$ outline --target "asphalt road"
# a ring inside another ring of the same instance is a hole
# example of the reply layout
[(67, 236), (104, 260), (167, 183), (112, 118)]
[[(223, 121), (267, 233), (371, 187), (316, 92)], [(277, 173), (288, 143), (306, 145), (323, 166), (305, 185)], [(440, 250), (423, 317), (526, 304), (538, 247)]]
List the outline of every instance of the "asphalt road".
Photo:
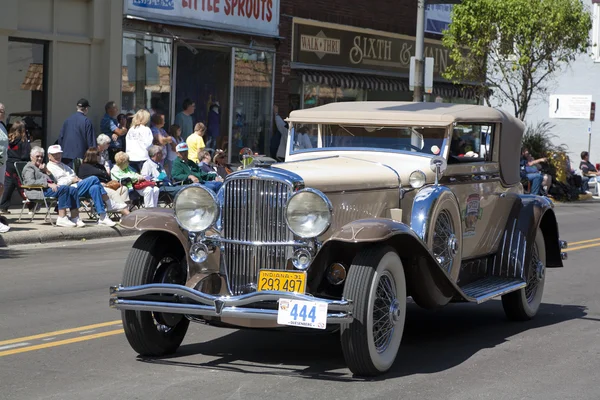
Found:
[(108, 287), (120, 282), (124, 260), (132, 241), (128, 239), (6, 250), (0, 251), (0, 399), (163, 399), (167, 398), (224, 399), (533, 399), (599, 399), (598, 380), (600, 368), (600, 301), (598, 297), (600, 282), (600, 207), (595, 204), (557, 206), (561, 237), (573, 243), (565, 269), (548, 271), (543, 305), (536, 319), (526, 323), (507, 322), (498, 300), (478, 306), (465, 304), (453, 305), (432, 313), (409, 305), (405, 334), (398, 359), (390, 373), (376, 381), (364, 381), (353, 378), (345, 367), (337, 336), (221, 329), (192, 323), (182, 347), (176, 355), (161, 359), (147, 360), (136, 357), (122, 333), (119, 312), (108, 308)]

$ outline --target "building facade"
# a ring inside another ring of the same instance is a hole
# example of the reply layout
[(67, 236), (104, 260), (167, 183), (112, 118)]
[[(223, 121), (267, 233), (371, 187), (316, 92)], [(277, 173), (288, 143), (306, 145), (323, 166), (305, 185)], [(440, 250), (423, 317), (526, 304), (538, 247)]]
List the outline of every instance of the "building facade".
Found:
[(120, 82), (119, 67), (121, 62), (122, 14), (122, 2), (118, 0), (59, 0), (47, 1), (25, 0), (3, 0), (0, 9), (0, 100), (5, 106), (8, 123), (21, 118), (25, 121), (33, 143), (46, 146), (57, 139), (64, 119), (75, 110), (77, 101), (82, 97), (87, 98), (92, 106), (89, 116), (97, 126), (104, 112), (103, 104), (110, 98), (117, 100), (120, 96)]

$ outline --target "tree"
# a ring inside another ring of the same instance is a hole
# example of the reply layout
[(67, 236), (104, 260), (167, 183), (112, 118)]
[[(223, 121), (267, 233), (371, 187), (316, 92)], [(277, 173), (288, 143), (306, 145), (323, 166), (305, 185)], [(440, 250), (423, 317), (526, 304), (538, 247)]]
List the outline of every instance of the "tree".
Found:
[(565, 68), (580, 54), (586, 53), (590, 45), (589, 35), (592, 25), (590, 13), (580, 0), (465, 0), (453, 8), (452, 19), (449, 29), (444, 32), (443, 43), (448, 50), (451, 62), (443, 77), (457, 83), (461, 81), (481, 82), (478, 87), (485, 94), (492, 88), (498, 95), (500, 101), (512, 104), (515, 116), (523, 121), (533, 97), (546, 94), (554, 75)]

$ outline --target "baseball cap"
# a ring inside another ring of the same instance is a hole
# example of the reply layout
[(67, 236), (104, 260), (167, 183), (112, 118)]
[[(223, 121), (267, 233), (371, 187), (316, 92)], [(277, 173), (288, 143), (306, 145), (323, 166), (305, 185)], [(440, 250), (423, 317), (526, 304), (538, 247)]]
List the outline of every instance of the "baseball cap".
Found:
[(85, 108), (90, 107), (91, 107), (87, 99), (83, 98), (82, 98), (78, 101), (77, 106)]
[(50, 145), (48, 149), (48, 154), (51, 154), (62, 153), (63, 151), (60, 145)]
[(185, 143), (179, 143), (178, 145), (177, 143), (176, 150), (178, 152), (182, 152), (187, 151), (189, 150), (187, 144)]

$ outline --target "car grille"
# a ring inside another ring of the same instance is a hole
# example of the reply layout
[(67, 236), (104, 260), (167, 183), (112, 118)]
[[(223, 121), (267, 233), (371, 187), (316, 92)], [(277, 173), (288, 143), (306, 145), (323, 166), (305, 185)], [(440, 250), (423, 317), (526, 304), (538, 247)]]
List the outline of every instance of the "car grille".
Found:
[[(286, 242), (294, 239), (285, 222), (284, 209), (292, 190), (288, 184), (275, 180), (243, 179), (233, 179), (224, 184), (224, 192), (221, 223), (223, 238), (233, 240), (259, 242)], [(229, 286), (232, 294), (237, 295), (255, 291), (259, 269), (285, 269), (290, 247), (268, 245), (262, 246), (239, 244), (225, 243), (224, 258), (225, 267), (228, 275)]]

